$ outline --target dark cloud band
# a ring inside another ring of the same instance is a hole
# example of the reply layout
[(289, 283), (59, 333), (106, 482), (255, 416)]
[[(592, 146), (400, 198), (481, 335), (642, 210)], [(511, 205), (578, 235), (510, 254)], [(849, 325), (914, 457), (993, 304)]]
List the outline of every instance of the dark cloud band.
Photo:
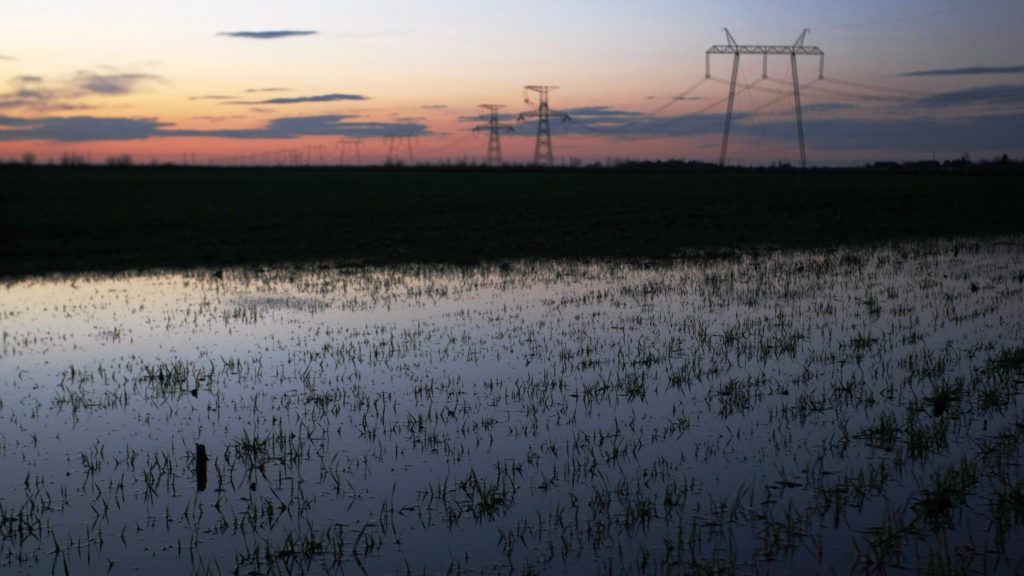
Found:
[(900, 76), (909, 77), (948, 76), (981, 75), (1020, 74), (1024, 74), (1024, 66), (990, 67), (976, 66), (978, 67), (968, 67), (948, 69), (934, 69), (913, 71), (901, 74)]
[(308, 30), (272, 30), (270, 31), (241, 31), (221, 32), (217, 35), (235, 38), (256, 39), (266, 40), (271, 39), (278, 39), (292, 37), (315, 35), (318, 31)]
[(61, 118), (57, 117), (29, 119), (6, 117), (0, 116), (0, 126), (6, 126), (6, 130), (0, 130), (0, 140), (8, 141), (28, 139), (34, 139), (64, 142), (79, 142), (113, 140), (117, 141), (147, 139), (160, 134), (161, 129), (171, 125), (152, 119), (105, 118), (86, 116)]
[(1012, 85), (1003, 85), (981, 86), (951, 92), (938, 94), (913, 101), (910, 105), (934, 108), (965, 106), (1008, 106), (1016, 109), (1024, 99), (1024, 85)]
[[(955, 153), (985, 151), (1019, 153), (1023, 145), (1020, 134), (1024, 133), (1024, 114), (999, 114), (940, 119), (932, 117), (919, 117), (903, 119), (878, 119), (856, 118), (812, 119), (804, 121), (809, 148), (836, 150), (899, 150), (920, 153)], [(758, 136), (767, 140), (794, 142), (795, 128), (790, 120), (770, 123), (762, 123), (755, 126)], [(742, 127), (736, 134), (742, 134)]]
[(104, 95), (122, 95), (129, 94), (150, 83), (161, 83), (165, 80), (159, 76), (151, 74), (100, 74), (88, 71), (80, 71), (74, 76), (73, 83), (78, 89), (90, 93)]
[[(282, 140), (313, 136), (353, 137), (424, 136), (431, 134), (426, 124), (414, 119), (398, 119), (388, 122), (366, 121), (355, 115), (325, 115), (276, 118), (259, 127), (239, 129), (184, 130), (152, 118), (104, 118), (91, 116), (27, 118), (0, 115), (0, 141), (47, 140), (60, 142), (119, 141), (178, 137), (247, 140)], [(809, 148), (823, 150), (899, 150), (918, 153), (1000, 152), (1018, 153), (1023, 149), (1020, 134), (1024, 133), (1024, 112), (942, 118), (927, 116), (904, 118), (877, 118), (855, 117), (834, 118), (810, 116), (804, 119)], [(640, 138), (719, 137), (723, 126), (724, 114), (714, 113), (651, 117), (629, 112), (616, 116), (613, 109), (596, 107), (591, 109), (578, 109), (573, 121), (551, 126), (558, 133), (623, 140)], [(796, 130), (792, 117), (764, 122), (755, 114), (734, 114), (734, 134), (741, 138), (753, 138), (782, 145), (794, 143)], [(532, 138), (532, 131), (526, 123), (517, 133)]]
[(88, 97), (120, 97), (149, 89), (155, 86), (165, 84), (166, 80), (159, 75), (139, 73), (99, 73), (87, 70), (80, 70), (70, 78), (51, 81), (36, 75), (20, 75), (9, 79), (10, 91), (0, 93), (0, 109), (18, 108), (49, 112), (59, 110), (81, 110), (93, 107), (79, 100)]
[(105, 118), (88, 116), (70, 117), (23, 118), (0, 116), (0, 141), (35, 140), (47, 140), (63, 142), (106, 141), (134, 140), (163, 137), (194, 137), (250, 140), (265, 139), (289, 139), (307, 136), (377, 137), (393, 135), (422, 136), (430, 133), (425, 124), (413, 121), (379, 122), (363, 121), (353, 115), (324, 115), (277, 118), (256, 129), (188, 130), (172, 129), (170, 124), (150, 118)]
[(366, 96), (355, 94), (349, 94), (334, 93), (330, 94), (300, 97), (285, 97), (268, 99), (256, 102), (249, 102), (253, 104), (278, 105), (282, 104), (315, 103), (341, 101), (360, 101), (369, 100)]
[(221, 104), (232, 105), (286, 105), (306, 103), (320, 103), (342, 101), (361, 101), (370, 100), (367, 96), (356, 94), (333, 93), (320, 95), (292, 97), (282, 97), (259, 100), (235, 100), (224, 102)]

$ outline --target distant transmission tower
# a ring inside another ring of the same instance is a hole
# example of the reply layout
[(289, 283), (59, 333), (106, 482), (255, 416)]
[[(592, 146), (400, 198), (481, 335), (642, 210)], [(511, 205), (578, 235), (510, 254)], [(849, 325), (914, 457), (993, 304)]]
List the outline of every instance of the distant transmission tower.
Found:
[(387, 135), (384, 139), (388, 144), (388, 152), (386, 164), (391, 165), (400, 164), (401, 160), (396, 152), (396, 142), (404, 141), (406, 144), (409, 163), (413, 164), (413, 139), (416, 137), (409, 135)]
[(710, 78), (710, 62), (712, 54), (730, 54), (734, 55), (727, 111), (720, 158), (720, 166), (725, 164), (739, 69), (740, 55), (763, 55), (763, 77), (767, 77), (768, 56), (790, 55), (796, 116), (800, 150), (801, 166), (806, 169), (806, 156), (797, 61), (797, 56), (816, 56), (820, 57), (819, 70), (819, 78), (823, 78), (824, 70), (824, 53), (818, 46), (805, 46), (804, 42), (809, 30), (805, 29), (792, 45), (739, 45), (729, 31), (725, 29), (728, 45), (714, 45), (706, 51), (706, 78)]
[(550, 109), (548, 101), (549, 92), (558, 88), (557, 86), (528, 85), (524, 86), (525, 102), (529, 104), (529, 92), (535, 92), (539, 94), (539, 104), (537, 110), (525, 112), (519, 115), (518, 120), (522, 121), (528, 118), (538, 118), (538, 123), (534, 163), (540, 165), (553, 166), (554, 158), (550, 130), (550, 117), (552, 113), (561, 116), (563, 121), (568, 121), (572, 119), (566, 114)]
[(361, 149), (364, 144), (361, 139), (357, 139), (353, 140), (339, 140), (336, 144), (339, 149), (339, 162), (341, 165), (345, 165), (346, 154), (347, 150), (350, 146), (354, 148), (356, 156), (356, 161), (357, 165), (361, 165)]
[(311, 165), (324, 165), (325, 163), (324, 146), (320, 145), (308, 145), (304, 147), (305, 160), (304, 164), (308, 166)]
[(474, 127), (474, 132), (479, 132), (483, 130), (487, 130), (489, 135), (488, 139), (487, 158), (488, 165), (500, 165), (503, 163), (500, 137), (501, 130), (509, 133), (514, 132), (514, 127), (500, 123), (499, 110), (504, 107), (503, 105), (491, 104), (480, 104), (481, 112), (481, 118), (487, 117), (487, 123)]

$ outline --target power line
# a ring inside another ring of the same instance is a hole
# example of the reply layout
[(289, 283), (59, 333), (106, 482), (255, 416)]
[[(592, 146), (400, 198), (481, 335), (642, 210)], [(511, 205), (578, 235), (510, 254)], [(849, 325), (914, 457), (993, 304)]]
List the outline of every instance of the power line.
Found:
[(934, 93), (881, 86), (858, 82), (840, 80), (832, 78), (823, 79), (830, 83), (879, 92), (885, 92), (910, 96), (924, 97), (933, 96)]
[(870, 94), (866, 94), (835, 89), (815, 86), (817, 87), (808, 88), (809, 91), (825, 95), (856, 100), (874, 102), (908, 102), (918, 99), (913, 97)]
[(550, 129), (550, 117), (552, 113), (561, 116), (563, 121), (569, 121), (570, 117), (567, 114), (550, 109), (548, 99), (550, 91), (556, 90), (559, 86), (535, 85), (524, 86), (524, 99), (526, 103), (530, 103), (529, 92), (536, 92), (539, 97), (538, 110), (525, 112), (519, 115), (518, 120), (523, 121), (527, 118), (537, 118), (538, 120), (534, 159), (536, 165), (554, 166), (554, 157)]
[[(673, 105), (683, 101), (694, 91), (706, 82), (708, 78), (703, 78), (682, 92), (671, 97), (668, 102), (649, 112), (643, 114), (628, 122), (619, 125), (613, 128), (598, 128), (590, 126), (584, 126), (585, 129), (608, 134), (613, 134), (627, 130), (632, 127), (645, 122), (649, 119), (653, 118)], [(586, 121), (577, 116), (573, 121)]]
[(409, 163), (413, 164), (413, 140), (417, 137), (410, 135), (389, 135), (384, 137), (384, 141), (388, 144), (388, 149), (386, 163), (388, 165), (396, 165), (401, 164), (400, 153), (396, 151), (396, 143), (405, 142), (407, 148), (407, 152)]
[(486, 129), (488, 133), (487, 163), (491, 165), (500, 165), (503, 163), (500, 137), (502, 131), (510, 133), (515, 131), (512, 126), (500, 123), (499, 110), (505, 106), (496, 104), (480, 104), (479, 106), (486, 114), (486, 124), (476, 126), (473, 130), (476, 132)]
[(361, 150), (364, 144), (362, 140), (358, 138), (354, 140), (340, 140), (336, 143), (336, 147), (339, 149), (339, 164), (344, 165), (345, 163), (347, 149), (350, 147), (354, 148), (358, 165), (362, 165), (361, 154)]
[(733, 56), (733, 64), (725, 123), (720, 156), (720, 165), (725, 165), (736, 91), (737, 80), (741, 55), (761, 55), (765, 64), (763, 77), (767, 78), (767, 63), (769, 56), (788, 55), (791, 61), (792, 81), (801, 160), (801, 166), (806, 168), (806, 155), (797, 61), (797, 56), (819, 56), (819, 78), (824, 78), (824, 53), (818, 46), (806, 46), (804, 42), (809, 32), (806, 28), (792, 45), (739, 45), (729, 31), (725, 29), (728, 44), (722, 45), (714, 45), (706, 51), (706, 78), (711, 78), (710, 65), (712, 55), (720, 54)]
[(460, 138), (442, 145), (438, 147), (425, 150), (422, 151), (427, 154), (431, 154), (451, 149), (469, 141), (469, 140), (473, 138), (473, 133), (467, 133)]

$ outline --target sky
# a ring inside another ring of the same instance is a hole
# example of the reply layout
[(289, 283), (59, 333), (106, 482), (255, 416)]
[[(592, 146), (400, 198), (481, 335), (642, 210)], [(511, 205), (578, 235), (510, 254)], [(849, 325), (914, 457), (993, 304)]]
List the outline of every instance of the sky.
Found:
[[(719, 160), (732, 56), (713, 56), (710, 79), (705, 79), (705, 50), (725, 41), (726, 26), (740, 44), (792, 44), (806, 27), (806, 42), (825, 51), (825, 77), (819, 80), (817, 58), (799, 58), (798, 72), (809, 163), (827, 165), (928, 158), (1024, 156), (1024, 4), (1018, 0), (861, 0), (841, 2), (723, 0), (719, 2), (586, 0), (495, 2), (487, 0), (293, 0), (289, 2), (210, 0), (5, 0), (0, 21), (0, 159), (18, 159), (31, 152), (41, 162), (76, 154), (94, 162), (129, 154), (135, 162), (382, 162), (390, 155), (412, 162), (483, 161), (488, 145), (478, 104), (504, 104), (502, 146), (506, 162), (531, 162), (537, 124), (519, 114), (537, 109), (536, 94), (525, 100), (524, 85), (556, 85), (550, 96), (554, 153), (558, 162), (602, 162), (620, 158)], [(727, 161), (738, 164), (795, 163), (799, 158), (790, 58), (774, 57), (764, 80), (760, 56), (741, 58)]]

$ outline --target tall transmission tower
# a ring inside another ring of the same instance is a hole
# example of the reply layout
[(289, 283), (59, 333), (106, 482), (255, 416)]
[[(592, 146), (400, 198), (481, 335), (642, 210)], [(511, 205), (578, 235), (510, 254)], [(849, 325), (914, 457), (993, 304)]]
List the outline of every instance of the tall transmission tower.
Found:
[(413, 139), (416, 137), (409, 135), (388, 135), (383, 138), (388, 144), (388, 152), (386, 164), (391, 165), (396, 165), (401, 163), (399, 155), (396, 151), (396, 142), (404, 141), (406, 144), (409, 163), (413, 164)]
[(548, 99), (550, 91), (556, 90), (559, 86), (533, 85), (524, 86), (525, 100), (527, 104), (531, 103), (529, 97), (529, 92), (536, 92), (539, 96), (538, 109), (522, 113), (518, 116), (518, 121), (522, 121), (528, 118), (538, 118), (534, 163), (540, 165), (553, 166), (554, 158), (550, 130), (550, 115), (554, 114), (561, 117), (564, 122), (572, 119), (566, 114), (550, 109)]
[(809, 32), (806, 28), (792, 45), (739, 45), (729, 31), (725, 29), (728, 45), (714, 45), (706, 51), (706, 79), (711, 77), (710, 70), (711, 54), (733, 54), (733, 64), (727, 110), (720, 159), (720, 166), (725, 164), (741, 55), (761, 55), (763, 59), (763, 77), (767, 77), (768, 56), (789, 56), (791, 65), (795, 108), (800, 150), (801, 166), (806, 169), (806, 155), (797, 60), (797, 56), (819, 56), (819, 80), (824, 78), (824, 53), (818, 46), (806, 46), (804, 42)]
[(304, 157), (305, 155), (304, 163), (306, 166), (315, 165), (324, 165), (325, 163), (324, 146), (320, 145), (307, 145), (304, 149)]
[(499, 110), (504, 107), (503, 105), (491, 104), (480, 104), (481, 114), (481, 119), (486, 118), (486, 124), (482, 124), (473, 128), (474, 132), (479, 132), (483, 130), (488, 130), (487, 164), (492, 165), (501, 165), (503, 162), (500, 135), (502, 131), (509, 133), (515, 132), (513, 127), (500, 122)]
[(361, 149), (364, 144), (362, 140), (357, 138), (353, 140), (340, 140), (335, 144), (339, 149), (339, 163), (343, 165), (345, 164), (346, 154), (348, 148), (353, 147), (355, 151), (357, 165), (361, 165)]

